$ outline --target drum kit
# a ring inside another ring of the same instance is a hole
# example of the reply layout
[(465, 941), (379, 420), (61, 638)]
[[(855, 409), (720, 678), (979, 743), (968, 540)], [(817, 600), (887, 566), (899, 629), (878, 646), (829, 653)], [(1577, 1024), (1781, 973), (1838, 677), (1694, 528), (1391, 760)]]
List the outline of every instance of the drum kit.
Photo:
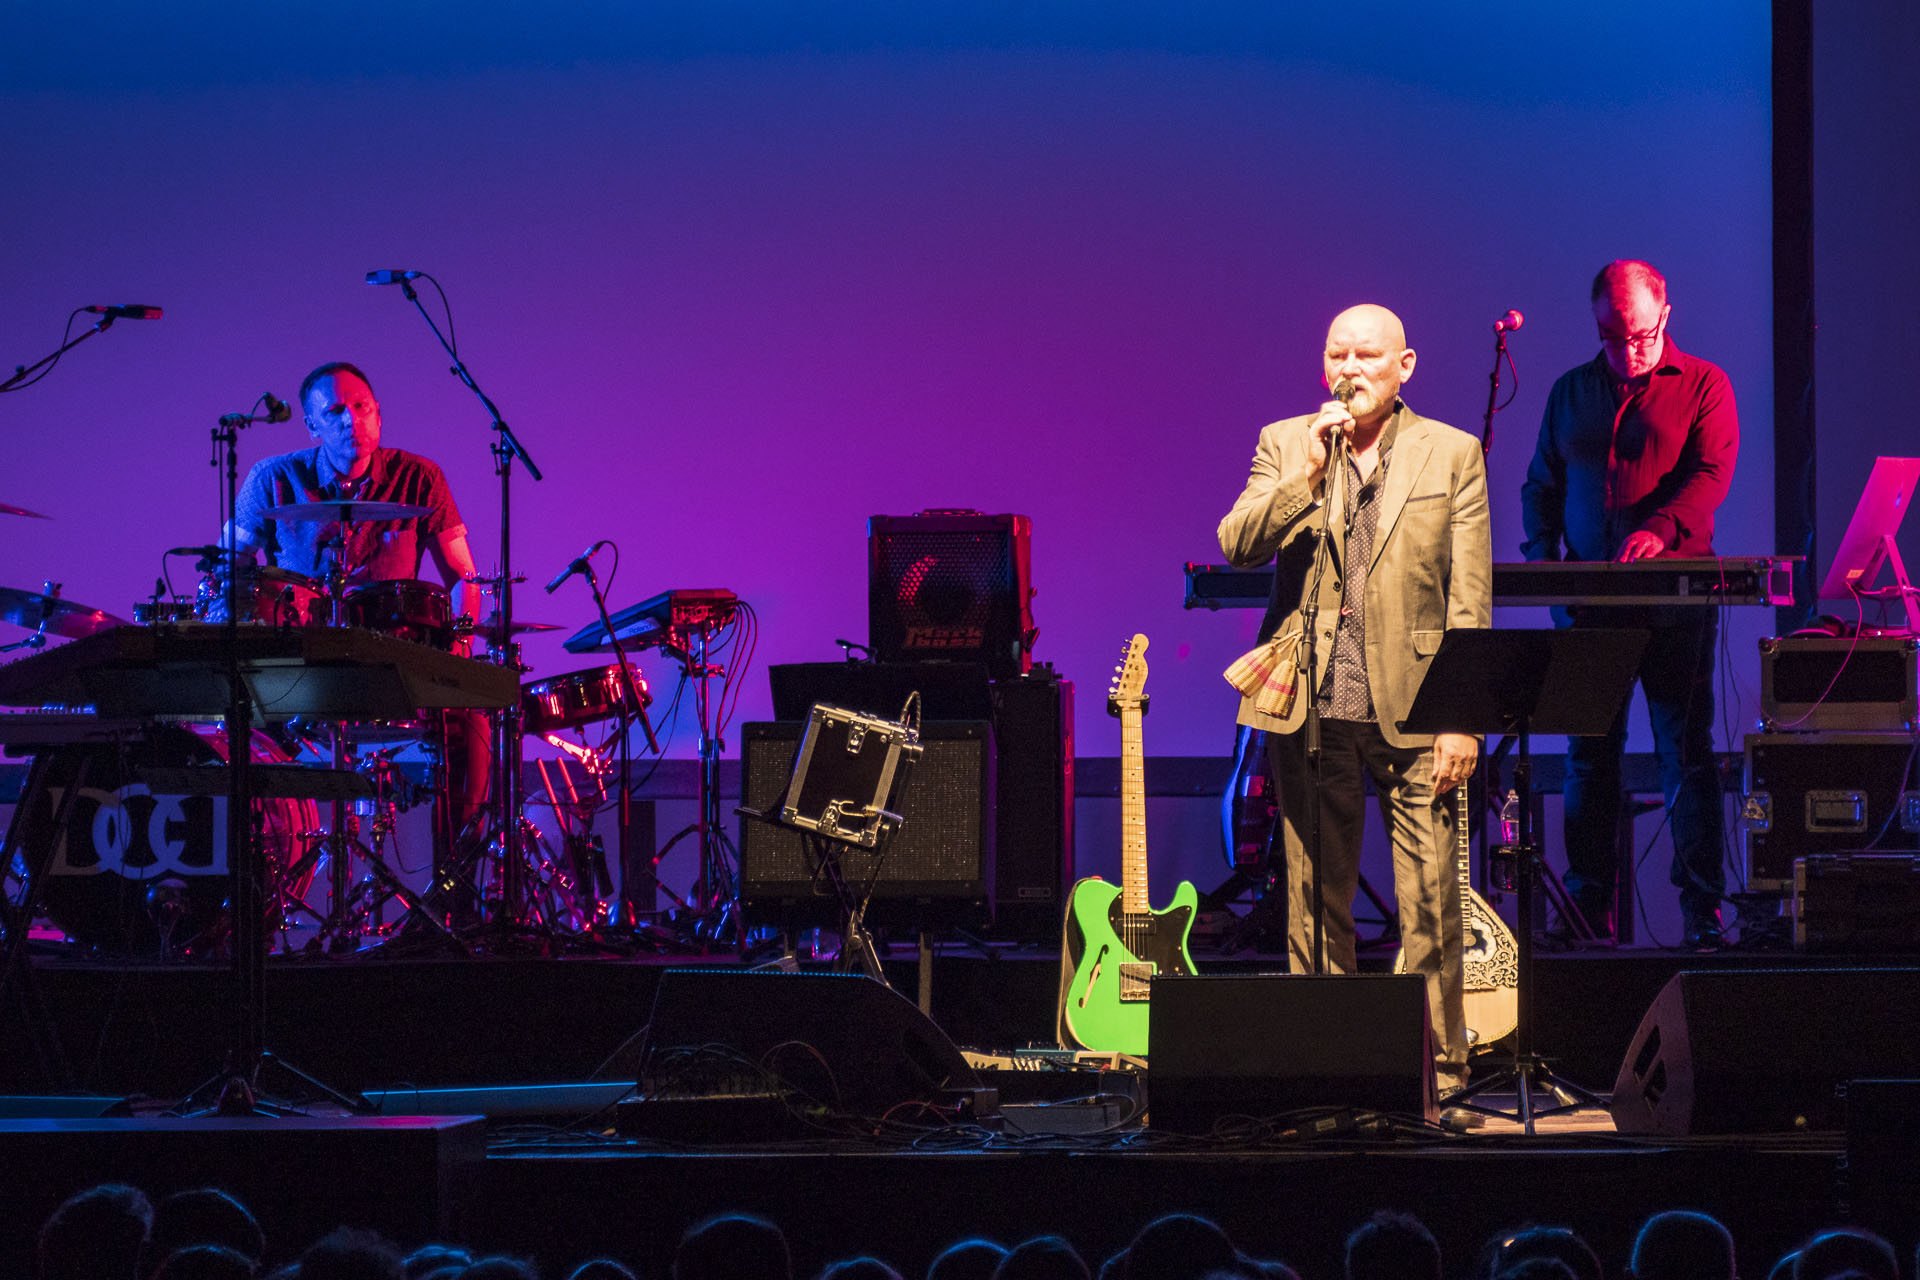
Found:
[[(256, 765), (320, 764), (355, 782), (317, 800), (257, 791), (251, 806), (266, 873), (264, 934), (286, 951), (351, 952), (405, 935), (474, 951), (503, 936), (606, 940), (635, 924), (631, 892), (623, 913), (593, 821), (619, 787), (611, 752), (652, 699), (644, 680), (623, 660), (524, 683), (519, 706), (502, 712), (425, 712), (415, 721), (295, 720), (254, 731), (248, 759)], [(227, 760), (228, 742), (219, 725), (146, 722), (116, 736), (42, 732), (54, 715), (26, 712), (0, 716), (0, 743), (47, 757), (47, 802), (17, 815), (12, 848), (54, 847), (38, 897), (48, 919), (74, 943), (101, 954), (174, 958), (221, 953), (231, 936), (222, 796), (169, 795), (147, 782), (154, 770)], [(0, 587), (0, 619), (31, 633), (1, 650), (41, 649), (50, 637), (79, 641), (121, 627), (186, 630), (227, 620), (229, 597), (243, 629), (358, 628), (450, 654), (479, 638), (487, 661), (524, 673), (518, 636), (557, 629), (557, 624), (457, 617), (443, 586), (419, 580), (351, 581), (338, 570), (323, 579), (232, 558), (218, 548), (201, 547), (198, 586), (189, 599), (162, 588), (134, 607), (132, 621), (66, 599), (53, 581), (37, 592)], [(561, 758), (533, 761), (552, 833), (528, 818), (524, 779), (493, 771), (494, 804), (464, 794), (466, 754), (445, 721), (464, 717), (497, 743), (503, 731), (533, 735), (561, 749)], [(343, 523), (418, 518), (426, 508), (382, 502), (305, 502), (270, 508), (269, 519)], [(425, 885), (398, 854), (399, 816), (429, 797), (435, 803), (434, 858)], [(731, 611), (701, 618), (691, 637), (671, 632), (643, 641), (693, 653), (732, 622)], [(493, 814), (513, 813), (519, 838), (505, 839)], [(500, 580), (476, 578), (477, 589), (497, 596)], [(635, 700), (623, 696), (623, 672), (632, 672)], [(34, 517), (36, 513), (0, 504), (0, 515)]]

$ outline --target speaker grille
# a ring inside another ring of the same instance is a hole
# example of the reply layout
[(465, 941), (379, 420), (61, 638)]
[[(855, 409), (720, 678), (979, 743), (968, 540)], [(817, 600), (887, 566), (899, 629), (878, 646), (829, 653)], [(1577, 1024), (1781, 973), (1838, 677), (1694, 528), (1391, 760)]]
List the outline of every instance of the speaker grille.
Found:
[[(928, 722), (922, 726), (923, 755), (894, 797), (903, 822), (881, 851), (842, 847), (839, 852), (842, 874), (856, 893), (872, 884), (872, 923), (909, 926), (983, 921), (990, 918), (994, 878), (992, 735), (987, 722)], [(741, 901), (753, 924), (833, 925), (839, 908), (802, 834), (743, 818), (740, 845)], [(803, 722), (758, 722), (743, 726), (743, 804), (759, 812), (775, 811), (789, 781), (804, 726)]]
[(1027, 671), (1029, 521), (1023, 515), (874, 517), (869, 521), (869, 643), (877, 660), (984, 661), (993, 675), (1011, 675)]

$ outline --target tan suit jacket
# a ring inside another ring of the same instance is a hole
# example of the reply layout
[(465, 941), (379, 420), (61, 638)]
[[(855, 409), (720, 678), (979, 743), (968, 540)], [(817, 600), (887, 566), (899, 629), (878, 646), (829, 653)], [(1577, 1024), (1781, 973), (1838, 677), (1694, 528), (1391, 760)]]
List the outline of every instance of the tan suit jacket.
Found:
[[(1373, 703), (1385, 741), (1396, 747), (1425, 747), (1432, 737), (1400, 731), (1445, 629), (1491, 625), (1491, 549), (1485, 468), (1478, 441), (1451, 426), (1418, 416), (1402, 401), (1396, 406), (1395, 433), (1366, 588), (1366, 669)], [(1322, 517), (1320, 499), (1308, 486), (1307, 427), (1315, 415), (1303, 415), (1263, 428), (1246, 487), (1217, 529), (1221, 548), (1229, 562), (1244, 569), (1275, 562), (1275, 582), (1261, 638), (1299, 627)], [(1333, 555), (1320, 584), (1315, 688), (1325, 682), (1346, 567), (1342, 511), (1332, 511)], [(1238, 721), (1268, 731), (1291, 732), (1305, 723), (1305, 681), (1288, 715), (1282, 719), (1254, 712), (1243, 698)], [(1329, 471), (1327, 484), (1337, 507), (1340, 488)]]

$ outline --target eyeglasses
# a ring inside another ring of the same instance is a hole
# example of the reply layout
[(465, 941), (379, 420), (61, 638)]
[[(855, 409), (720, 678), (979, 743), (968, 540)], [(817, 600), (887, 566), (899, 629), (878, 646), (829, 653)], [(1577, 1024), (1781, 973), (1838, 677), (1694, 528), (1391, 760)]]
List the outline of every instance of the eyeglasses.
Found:
[(1599, 331), (1599, 339), (1605, 347), (1631, 347), (1637, 350), (1645, 350), (1654, 346), (1660, 339), (1664, 327), (1665, 316), (1650, 329), (1623, 335), (1611, 332), (1602, 327)]

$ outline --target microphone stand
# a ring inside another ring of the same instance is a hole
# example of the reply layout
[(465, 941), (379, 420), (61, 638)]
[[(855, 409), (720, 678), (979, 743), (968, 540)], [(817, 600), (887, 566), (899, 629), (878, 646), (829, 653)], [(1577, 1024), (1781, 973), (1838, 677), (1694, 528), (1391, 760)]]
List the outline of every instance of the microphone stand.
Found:
[[(507, 641), (496, 660), (518, 665), (519, 646), (512, 639), (514, 577), (511, 558), (511, 488), (513, 459), (518, 458), (534, 482), (544, 478), (539, 468), (423, 305), (410, 279), (400, 280), (403, 293), (428, 326), (452, 362), (449, 371), (475, 395), (489, 415), (496, 438), (491, 450), (500, 487), (499, 573), (496, 600), (499, 634)], [(493, 817), (502, 847), (501, 895), (505, 912), (518, 912), (525, 887), (522, 873), (526, 868), (522, 773), (524, 768), (521, 702), (517, 700), (501, 712), (491, 760), (495, 800)]]
[(67, 352), (89, 338), (107, 330), (118, 317), (104, 314), (99, 321), (78, 336), (64, 342), (58, 349), (31, 365), (16, 366), (14, 373), (4, 381), (0, 381), (0, 393), (14, 390), (28, 379), (29, 375), (57, 361)]
[[(644, 702), (640, 699), (630, 660), (613, 624), (597, 577), (590, 562), (582, 566), (599, 618), (613, 648), (621, 673), (619, 687), (623, 710), (619, 744), (619, 787), (617, 853), (622, 879), (622, 896), (630, 903), (634, 900), (627, 879), (633, 865), (630, 859), (631, 804), (632, 800), (630, 731), (637, 719), (653, 754), (659, 754), (660, 748)], [(622, 923), (638, 927), (638, 918)]]
[(1493, 440), (1493, 420), (1497, 411), (1496, 402), (1500, 385), (1500, 374), (1503, 360), (1511, 364), (1511, 358), (1507, 346), (1507, 335), (1510, 329), (1503, 323), (1495, 325), (1496, 342), (1493, 365), (1489, 378), (1489, 389), (1486, 409), (1484, 414), (1482, 445), (1483, 456), (1490, 454)]
[(1306, 648), (1305, 675), (1306, 712), (1303, 726), (1312, 792), (1309, 802), (1309, 826), (1307, 848), (1312, 873), (1313, 945), (1313, 973), (1327, 973), (1324, 909), (1322, 807), (1321, 796), (1323, 761), (1317, 654), (1319, 603), (1319, 590), (1331, 553), (1331, 524), (1336, 470), (1343, 513), (1350, 499), (1347, 489), (1347, 433), (1334, 431), (1328, 456), (1329, 474), (1325, 477), (1321, 527), (1316, 547), (1313, 568), (1302, 613), (1302, 633)]

